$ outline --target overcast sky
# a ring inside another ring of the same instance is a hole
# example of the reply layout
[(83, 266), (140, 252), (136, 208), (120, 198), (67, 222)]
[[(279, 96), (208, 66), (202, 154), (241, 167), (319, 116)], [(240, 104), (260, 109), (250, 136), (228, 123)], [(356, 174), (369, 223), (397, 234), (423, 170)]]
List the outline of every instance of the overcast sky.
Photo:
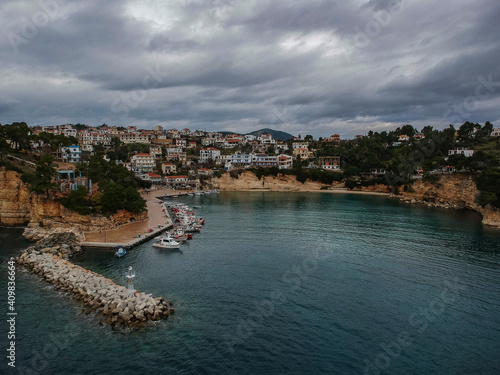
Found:
[(345, 138), (371, 130), (389, 130), (408, 123), (420, 128), (426, 125), (442, 128), (451, 123), (459, 125), (466, 121), (500, 123), (500, 0), (350, 0), (143, 0), (139, 1), (55, 0), (2, 0), (0, 7), (0, 124), (25, 121), (30, 125), (54, 125), (68, 123), (131, 125), (150, 128), (157, 124), (169, 127), (247, 132), (266, 127), (301, 135), (327, 136), (338, 132)]

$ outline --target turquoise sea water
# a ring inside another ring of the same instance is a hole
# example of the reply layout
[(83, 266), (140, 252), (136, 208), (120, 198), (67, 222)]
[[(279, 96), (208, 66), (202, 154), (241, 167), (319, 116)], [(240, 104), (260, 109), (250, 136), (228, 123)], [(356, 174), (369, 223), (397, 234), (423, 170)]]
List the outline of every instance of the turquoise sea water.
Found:
[[(185, 203), (204, 206), (197, 213), (206, 219), (206, 226), (182, 251), (155, 250), (148, 242), (130, 251), (122, 259), (101, 251), (88, 251), (76, 258), (75, 262), (126, 286), (126, 268), (132, 264), (137, 273), (135, 289), (167, 297), (175, 303), (176, 314), (156, 327), (125, 334), (98, 325), (96, 319), (83, 313), (73, 300), (21, 269), (17, 274), (16, 370), (8, 369), (6, 357), (1, 364), (1, 373), (62, 374), (336, 374), (500, 374), (500, 232), (484, 227), (476, 214), (404, 205), (384, 197), (332, 194), (249, 192), (183, 198)], [(27, 245), (18, 231), (2, 229), (0, 233), (2, 266), (0, 276), (6, 284), (6, 260)], [(7, 346), (6, 325), (3, 321), (1, 343)], [(6, 312), (6, 292), (2, 292), (2, 309)]]

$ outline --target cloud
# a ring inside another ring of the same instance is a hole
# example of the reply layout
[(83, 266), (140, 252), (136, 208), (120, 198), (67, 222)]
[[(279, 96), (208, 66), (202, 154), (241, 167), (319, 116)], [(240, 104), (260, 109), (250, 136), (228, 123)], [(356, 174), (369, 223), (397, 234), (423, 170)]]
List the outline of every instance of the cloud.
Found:
[[(31, 124), (79, 123), (153, 126), (157, 124), (182, 124), (194, 129), (248, 131), (261, 127), (270, 127), (291, 132), (323, 136), (340, 132), (345, 138), (372, 129), (385, 129), (405, 124), (447, 126), (450, 119), (443, 115), (475, 94), (479, 77), (493, 76), (493, 82), (500, 82), (499, 56), (500, 4), (493, 0), (475, 3), (465, 0), (456, 0), (453, 6), (433, 1), (355, 0), (348, 2), (321, 0), (279, 2), (268, 0), (175, 0), (164, 2), (157, 0), (112, 2), (100, 0), (77, 2), (19, 0), (2, 2), (0, 9), (2, 15), (0, 47), (0, 90), (0, 122), (25, 121)], [(495, 86), (486, 99), (476, 101), (467, 118), (454, 115), (453, 121), (495, 121), (500, 119), (500, 87)]]

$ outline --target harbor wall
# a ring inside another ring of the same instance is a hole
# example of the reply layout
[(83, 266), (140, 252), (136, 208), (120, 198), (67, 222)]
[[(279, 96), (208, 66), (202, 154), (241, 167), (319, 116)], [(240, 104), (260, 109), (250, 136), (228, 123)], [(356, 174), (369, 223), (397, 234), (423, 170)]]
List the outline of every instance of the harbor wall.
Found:
[[(167, 302), (163, 297), (154, 297), (150, 294), (134, 291), (133, 295), (129, 296), (128, 288), (119, 285), (101, 275), (83, 268), (66, 260), (80, 250), (73, 234), (67, 233), (55, 238), (50, 237), (45, 239), (21, 252), (20, 256), (15, 259), (17, 265), (25, 267), (33, 273), (39, 276), (62, 292), (70, 294), (73, 298), (81, 303), (87, 313), (95, 313), (99, 318), (101, 323), (106, 323), (113, 327), (126, 327), (130, 328), (143, 327), (156, 321), (167, 318), (170, 314), (175, 313), (171, 302)], [(63, 255), (64, 249), (69, 251)], [(65, 243), (59, 241), (64, 239)]]

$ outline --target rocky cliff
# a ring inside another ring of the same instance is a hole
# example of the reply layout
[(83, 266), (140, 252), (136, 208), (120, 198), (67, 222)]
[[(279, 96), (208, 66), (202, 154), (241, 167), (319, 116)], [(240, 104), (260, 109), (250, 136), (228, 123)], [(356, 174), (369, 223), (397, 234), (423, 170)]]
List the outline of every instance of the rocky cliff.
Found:
[(222, 191), (240, 191), (257, 190), (280, 191), (312, 191), (319, 190), (324, 185), (318, 182), (307, 181), (303, 184), (296, 180), (295, 176), (288, 175), (284, 176), (280, 175), (276, 176), (264, 176), (259, 180), (255, 174), (248, 171), (244, 171), (236, 178), (231, 177), (229, 173), (225, 173), (219, 178), (214, 179), (213, 183), (216, 188)]
[(139, 221), (147, 218), (147, 213), (133, 214), (127, 211), (121, 211), (110, 217), (91, 215), (81, 215), (67, 209), (56, 201), (32, 194), (20, 179), (19, 173), (2, 169), (0, 171), (0, 225), (7, 226), (28, 226), (24, 234), (28, 239), (36, 241), (51, 233), (73, 232), (80, 239), (82, 239), (82, 233), (116, 228), (118, 225), (133, 221)]
[(7, 226), (18, 226), (25, 225), (30, 221), (31, 211), (31, 202), (30, 193), (27, 187), (22, 182), (16, 172), (12, 171), (7, 171), (3, 168), (0, 168), (0, 225)]
[(454, 174), (452, 175), (444, 175), (435, 183), (424, 182), (420, 180), (413, 183), (413, 192), (402, 192), (401, 199), (408, 203), (416, 203), (436, 207), (472, 210), (478, 212), (482, 215), (484, 224), (500, 228), (500, 210), (490, 205), (482, 207), (475, 202), (480, 194), (472, 175)]
[[(456, 175), (443, 175), (437, 183), (424, 182), (418, 179), (413, 185), (413, 192), (405, 192), (401, 193), (400, 199), (407, 203), (420, 204), (436, 207), (473, 210), (482, 214), (484, 224), (500, 228), (500, 210), (489, 205), (484, 208), (475, 203), (479, 193), (473, 177), (469, 175), (454, 174)], [(252, 172), (244, 171), (236, 178), (231, 177), (229, 173), (225, 173), (220, 178), (214, 179), (214, 184), (220, 191), (242, 191), (257, 190), (280, 191), (319, 191), (324, 184), (307, 180), (304, 184), (297, 181), (295, 176), (289, 175), (269, 176), (263, 177), (259, 180)], [(390, 193), (391, 189), (386, 185), (373, 185), (358, 190), (367, 193)], [(339, 183), (331, 186), (332, 190), (343, 189), (343, 184)]]

